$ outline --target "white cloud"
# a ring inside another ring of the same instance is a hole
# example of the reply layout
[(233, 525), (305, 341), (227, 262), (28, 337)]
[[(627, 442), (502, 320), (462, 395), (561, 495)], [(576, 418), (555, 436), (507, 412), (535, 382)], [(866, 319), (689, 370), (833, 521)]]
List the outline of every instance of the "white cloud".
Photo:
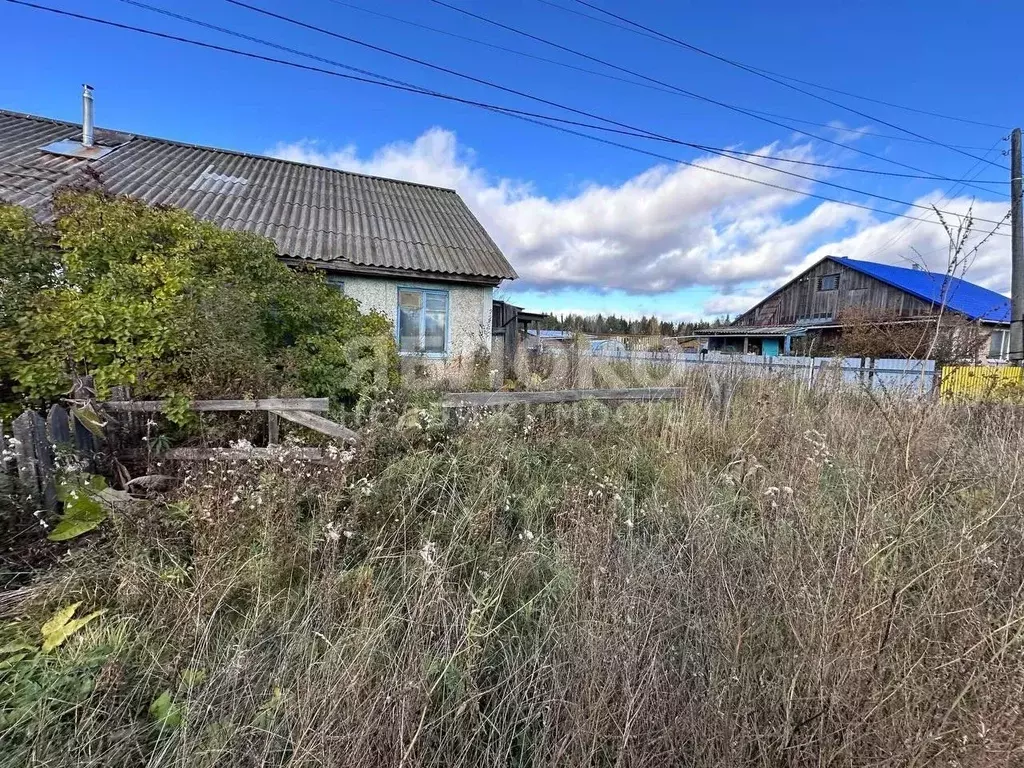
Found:
[[(702, 308), (709, 314), (735, 313), (750, 306), (770, 290), (826, 254), (900, 263), (916, 249), (926, 255), (928, 267), (943, 267), (946, 259), (941, 250), (946, 238), (941, 227), (898, 219), (882, 223), (870, 212), (830, 202), (794, 208), (806, 200), (798, 194), (748, 182), (751, 177), (807, 191), (814, 182), (786, 177), (731, 159), (716, 157), (700, 160), (702, 166), (740, 176), (735, 178), (681, 165), (657, 165), (617, 185), (588, 185), (568, 196), (553, 198), (539, 194), (528, 182), (492, 177), (478, 165), (473, 153), (460, 147), (453, 132), (434, 127), (413, 141), (388, 144), (365, 157), (353, 145), (333, 150), (311, 141), (277, 145), (271, 152), (277, 157), (457, 189), (521, 275), (515, 289), (621, 291), (636, 295), (657, 295), (692, 287), (711, 287), (721, 292)], [(980, 251), (969, 277), (1000, 291), (1008, 282), (1007, 238), (995, 238)], [(772, 145), (759, 151), (804, 160), (821, 160), (808, 144)], [(975, 206), (976, 216), (999, 220), (1007, 211), (1004, 204), (980, 203)], [(966, 211), (969, 201), (958, 198), (941, 204), (945, 210)]]

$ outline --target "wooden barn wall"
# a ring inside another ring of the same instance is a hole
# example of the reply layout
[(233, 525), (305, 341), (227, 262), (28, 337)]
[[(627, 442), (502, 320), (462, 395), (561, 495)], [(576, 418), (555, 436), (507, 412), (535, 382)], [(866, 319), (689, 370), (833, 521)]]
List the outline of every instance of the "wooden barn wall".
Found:
[[(931, 305), (874, 278), (836, 263), (828, 261), (817, 265), (738, 318), (737, 325), (763, 326), (792, 324), (807, 320), (834, 320), (844, 308), (853, 307), (881, 310), (905, 317), (916, 317), (932, 313)], [(825, 291), (818, 290), (820, 277), (839, 274), (839, 286), (837, 290)]]

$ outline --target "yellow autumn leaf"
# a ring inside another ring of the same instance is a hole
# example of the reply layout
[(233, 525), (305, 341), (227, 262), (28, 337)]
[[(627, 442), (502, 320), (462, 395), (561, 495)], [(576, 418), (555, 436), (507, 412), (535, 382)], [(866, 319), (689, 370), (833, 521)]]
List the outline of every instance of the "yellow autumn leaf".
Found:
[(98, 610), (78, 619), (71, 619), (81, 602), (76, 602), (57, 611), (41, 628), (43, 639), (42, 652), (48, 652), (60, 646), (71, 636), (104, 612), (104, 610)]

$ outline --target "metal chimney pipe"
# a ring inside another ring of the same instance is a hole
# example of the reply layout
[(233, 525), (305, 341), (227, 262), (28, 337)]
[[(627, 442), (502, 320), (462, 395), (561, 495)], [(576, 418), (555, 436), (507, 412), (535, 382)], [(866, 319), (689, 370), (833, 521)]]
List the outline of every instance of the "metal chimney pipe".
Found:
[(84, 84), (82, 97), (83, 109), (82, 138), (82, 142), (83, 146), (89, 148), (94, 146), (94, 108), (92, 92), (92, 85)]

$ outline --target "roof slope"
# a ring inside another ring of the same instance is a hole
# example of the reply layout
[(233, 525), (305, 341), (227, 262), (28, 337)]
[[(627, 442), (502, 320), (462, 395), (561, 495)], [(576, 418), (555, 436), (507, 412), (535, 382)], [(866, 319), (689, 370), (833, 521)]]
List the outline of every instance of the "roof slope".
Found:
[(41, 148), (60, 140), (80, 141), (79, 125), (0, 110), (0, 198), (38, 211), (47, 204), (55, 188), (75, 178), (86, 166), (98, 172), (105, 190), (149, 203), (180, 207), (223, 228), (257, 233), (276, 242), (279, 255), (328, 263), (339, 268), (363, 268), (407, 270), (489, 280), (514, 279), (517, 275), (492, 239), (455, 191), (254, 155), (138, 136), (119, 135), (119, 146), (96, 160), (44, 152)]
[(872, 277), (935, 305), (942, 305), (945, 288), (945, 306), (972, 319), (998, 323), (1010, 323), (1010, 300), (1001, 294), (956, 277), (948, 277), (944, 274), (840, 257), (828, 257), (838, 263)]

